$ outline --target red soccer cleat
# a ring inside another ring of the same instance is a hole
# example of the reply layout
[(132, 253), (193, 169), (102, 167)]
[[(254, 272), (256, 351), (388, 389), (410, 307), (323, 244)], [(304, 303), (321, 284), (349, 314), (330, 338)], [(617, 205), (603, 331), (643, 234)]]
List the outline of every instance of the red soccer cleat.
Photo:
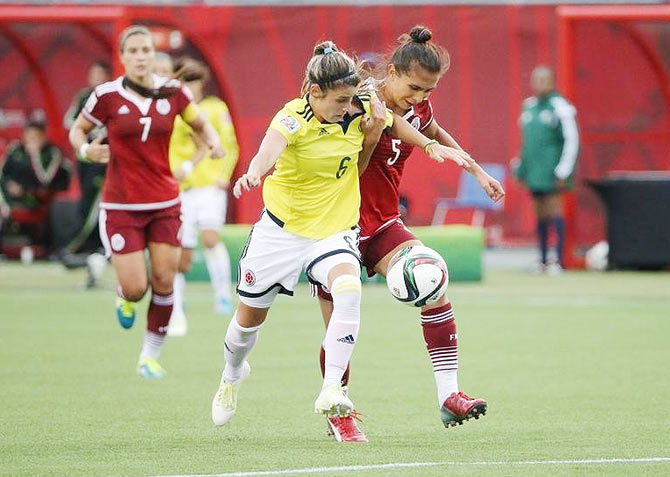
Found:
[(468, 420), (471, 418), (479, 419), (480, 416), (485, 414), (487, 410), (487, 404), (485, 400), (481, 399), (474, 399), (461, 392), (456, 393), (454, 392), (445, 400), (440, 410), (441, 418), (443, 423), (446, 428), (453, 427), (457, 424), (462, 425), (463, 421)]
[(361, 421), (357, 412), (353, 411), (349, 416), (345, 417), (334, 416), (327, 419), (329, 430), (328, 428), (329, 434), (334, 436), (338, 442), (368, 442), (368, 439), (358, 426), (357, 421)]

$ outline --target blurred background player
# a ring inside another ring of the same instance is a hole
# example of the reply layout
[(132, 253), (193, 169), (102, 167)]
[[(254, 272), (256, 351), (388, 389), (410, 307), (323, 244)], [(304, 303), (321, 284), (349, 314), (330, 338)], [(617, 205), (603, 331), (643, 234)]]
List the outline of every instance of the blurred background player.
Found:
[[(541, 257), (539, 270), (553, 274), (560, 273), (564, 267), (563, 247), (565, 234), (561, 195), (562, 190), (570, 190), (579, 151), (579, 136), (576, 118), (576, 108), (555, 90), (555, 74), (548, 66), (538, 66), (532, 71), (530, 84), (534, 95), (523, 102), (519, 123), (522, 133), (522, 144), (520, 160), (515, 168), (515, 175), (531, 192), (537, 216), (537, 232)], [(548, 263), (548, 240), (550, 226), (554, 229), (557, 239), (556, 248), (557, 262)]]
[[(115, 269), (119, 283), (117, 290), (117, 317), (122, 327), (129, 328), (134, 324), (136, 303), (146, 294), (148, 282), (151, 286), (151, 302), (148, 309), (147, 328), (136, 371), (145, 378), (162, 378), (165, 372), (157, 361), (164, 341), (173, 305), (172, 287), (180, 256), (179, 230), (181, 226), (179, 189), (169, 167), (168, 148), (175, 117), (179, 114), (193, 127), (197, 134), (203, 134), (215, 157), (223, 155), (217, 134), (200, 113), (186, 89), (177, 81), (157, 76), (153, 72), (155, 49), (151, 35), (147, 27), (135, 25), (123, 31), (119, 39), (121, 61), (126, 75), (98, 86), (92, 94), (70, 131), (70, 141), (73, 147), (93, 162), (108, 163), (102, 196), (100, 219), (101, 238)], [(107, 126), (109, 145), (101, 144), (100, 137), (88, 144), (87, 135), (96, 126)], [(145, 247), (149, 250), (150, 280), (146, 277)]]
[[(81, 196), (77, 209), (78, 215), (78, 232), (70, 241), (66, 247), (67, 253), (63, 255), (62, 260), (67, 267), (76, 267), (88, 264), (87, 288), (93, 287), (104, 269), (106, 262), (101, 254), (97, 254), (103, 249), (98, 228), (99, 202), (106, 169), (106, 164), (94, 163), (80, 155), (78, 151), (75, 151)], [(87, 86), (78, 92), (64, 116), (63, 123), (66, 129), (70, 129), (95, 88), (111, 79), (111, 67), (107, 61), (101, 60), (96, 60), (88, 67), (87, 78)], [(95, 128), (89, 133), (88, 142), (93, 141), (97, 136), (106, 137), (106, 128)]]
[(21, 140), (8, 148), (0, 174), (0, 231), (3, 235), (11, 232), (19, 235), (26, 234), (29, 241), (28, 246), (41, 246), (46, 254), (54, 245), (53, 232), (50, 214), (54, 193), (68, 188), (71, 176), (71, 167), (59, 148), (50, 142), (46, 135), (46, 124), (39, 120), (30, 120), (25, 125)]
[(199, 108), (217, 132), (226, 155), (222, 161), (211, 158), (207, 147), (186, 122), (177, 116), (170, 142), (170, 164), (174, 175), (180, 185), (182, 205), (182, 251), (179, 269), (174, 281), (174, 307), (168, 331), (169, 336), (184, 336), (187, 330), (187, 323), (184, 305), (185, 274), (191, 269), (193, 250), (197, 245), (199, 229), (204, 247), (204, 256), (214, 292), (214, 309), (217, 314), (228, 314), (232, 312), (231, 271), (229, 255), (219, 236), (226, 218), (227, 193), (233, 171), (237, 162), (239, 150), (232, 121), (226, 103), (214, 96), (204, 96), (204, 90), (210, 77), (209, 71), (203, 63), (190, 58), (177, 59), (174, 68), (176, 77), (190, 89)]
[(254, 346), (269, 309), (278, 293), (291, 295), (303, 269), (312, 283), (327, 287), (333, 297), (333, 311), (323, 344), (326, 351), (323, 385), (314, 405), (315, 412), (333, 416), (350, 416), (355, 407), (342, 388), (341, 381), (357, 340), (360, 320), (360, 257), (357, 245), (360, 201), (358, 167), (364, 167), (384, 127), (390, 127), (395, 134), (413, 144), (425, 146), (428, 154), (438, 161), (449, 159), (468, 167), (467, 154), (439, 145), (422, 135), (401, 118), (392, 116), (376, 98), (374, 92), (356, 94), (361, 81), (359, 65), (328, 41), (315, 46), (314, 54), (307, 66), (301, 97), (290, 101), (274, 118), (247, 172), (236, 182), (234, 196), (260, 185), (262, 177), (275, 165), (275, 172), (264, 181), (263, 196), (265, 208), (260, 219), (253, 227), (240, 261), (239, 304), (228, 328), (224, 344), (226, 362), (219, 388), (212, 402), (212, 418), (215, 425), (226, 425), (235, 414), (239, 386), (251, 371), (247, 358)]
[(174, 65), (172, 57), (168, 53), (161, 51), (157, 51), (155, 57), (154, 68), (154, 72), (159, 76), (167, 78), (172, 78), (174, 75)]
[[(367, 168), (361, 175), (361, 214), (359, 224), (361, 228), (360, 249), (363, 263), (371, 276), (377, 273), (385, 277), (389, 262), (396, 253), (405, 247), (422, 244), (403, 224), (399, 207), (400, 200), (399, 187), (405, 163), (415, 147), (384, 132), (375, 148)], [(457, 142), (441, 127), (433, 116), (433, 108), (428, 98), (449, 66), (449, 56), (445, 50), (431, 41), (432, 33), (425, 27), (417, 26), (399, 38), (399, 45), (392, 54), (381, 81), (370, 80), (366, 87), (377, 92), (380, 98), (395, 114), (404, 118), (414, 127), (434, 142), (462, 151)], [(454, 425), (486, 411), (486, 401), (472, 398), (459, 391), (457, 379), (458, 361), (456, 328), (451, 304), (446, 294), (439, 301), (421, 308), (421, 321), (424, 337), (433, 367), (442, 421), (445, 426)], [(331, 430), (339, 440), (358, 440), (362, 434), (353, 418), (329, 418)], [(503, 198), (504, 192), (501, 185), (472, 160), (470, 170), (494, 202)], [(331, 297), (319, 288), (320, 304), (327, 327), (332, 311)], [(327, 354), (322, 347), (320, 359), (322, 370)], [(347, 371), (343, 384), (349, 383)]]

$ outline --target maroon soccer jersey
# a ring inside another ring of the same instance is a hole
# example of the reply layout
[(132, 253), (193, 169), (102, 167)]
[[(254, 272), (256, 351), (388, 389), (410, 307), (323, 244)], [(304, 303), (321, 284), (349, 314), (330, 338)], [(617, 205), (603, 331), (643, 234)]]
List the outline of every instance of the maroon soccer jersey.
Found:
[[(179, 190), (169, 165), (168, 150), (175, 117), (185, 109), (191, 101), (191, 94), (185, 87), (167, 98), (160, 99), (144, 98), (126, 90), (122, 85), (121, 77), (98, 86), (89, 98), (82, 112), (85, 118), (100, 127), (106, 125), (111, 154), (102, 191), (101, 207), (106, 209), (129, 210), (151, 210), (169, 207), (179, 202)], [(168, 80), (154, 75), (154, 87), (162, 86)]]
[[(361, 202), (360, 217), (361, 237), (370, 237), (391, 223), (400, 216), (399, 210), (399, 189), (405, 162), (413, 150), (413, 146), (402, 142), (386, 133), (383, 133), (373, 153), (368, 166), (360, 179)], [(432, 106), (429, 100), (425, 100), (410, 109), (403, 117), (417, 130), (422, 131), (430, 125), (433, 120)]]

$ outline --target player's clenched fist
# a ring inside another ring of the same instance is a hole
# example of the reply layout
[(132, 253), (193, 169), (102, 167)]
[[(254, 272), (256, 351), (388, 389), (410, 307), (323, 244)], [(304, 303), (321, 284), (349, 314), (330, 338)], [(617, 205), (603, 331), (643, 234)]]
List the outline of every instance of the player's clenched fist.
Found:
[(252, 188), (260, 186), (261, 181), (259, 176), (250, 173), (246, 173), (237, 180), (233, 189), (233, 194), (237, 199), (241, 196), (243, 191), (248, 191)]
[(98, 136), (90, 143), (86, 149), (86, 156), (91, 162), (100, 163), (107, 163), (110, 158), (110, 149), (108, 144), (103, 144), (101, 143), (103, 139), (102, 136)]
[(381, 102), (374, 94), (370, 99), (371, 114), (365, 114), (361, 121), (361, 129), (367, 138), (365, 139), (372, 138), (377, 142), (385, 126), (386, 116), (386, 108), (385, 103)]
[(223, 158), (225, 155), (225, 151), (221, 145), (221, 143), (210, 146), (211, 153), (211, 157), (215, 159)]

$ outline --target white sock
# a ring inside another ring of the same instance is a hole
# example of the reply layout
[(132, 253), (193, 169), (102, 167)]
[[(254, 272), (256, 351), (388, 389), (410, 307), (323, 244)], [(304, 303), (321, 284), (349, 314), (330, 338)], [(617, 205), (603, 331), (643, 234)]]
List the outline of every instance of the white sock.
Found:
[(161, 335), (147, 330), (145, 335), (142, 349), (140, 355), (140, 360), (146, 358), (158, 359), (161, 351), (162, 346), (165, 340), (165, 335)]
[(325, 367), (323, 389), (334, 384), (339, 384), (351, 358), (359, 330), (360, 322), (361, 283), (359, 278), (352, 275), (341, 275), (334, 280), (331, 287), (331, 294), (333, 298), (333, 311), (323, 344), (325, 352)]
[(458, 372), (455, 368), (454, 370), (435, 371), (434, 374), (437, 389), (438, 405), (442, 405), (446, 399), (448, 397), (453, 393), (458, 391)]
[(204, 255), (211, 281), (215, 294), (216, 299), (224, 298), (229, 301), (231, 300), (231, 280), (230, 261), (228, 252), (224, 245), (219, 242), (212, 249), (204, 248)]
[(240, 378), (243, 364), (254, 347), (257, 340), (259, 331), (262, 325), (255, 327), (245, 328), (238, 324), (235, 314), (231, 320), (227, 331), (224, 343), (224, 355), (226, 363), (224, 369), (223, 375), (225, 380), (230, 382), (236, 381)]
[(177, 273), (175, 276), (173, 286), (173, 292), (174, 300), (173, 311), (171, 316), (171, 320), (175, 319), (179, 320), (181, 319), (185, 319), (185, 302), (184, 295), (186, 283), (185, 276), (183, 273)]

